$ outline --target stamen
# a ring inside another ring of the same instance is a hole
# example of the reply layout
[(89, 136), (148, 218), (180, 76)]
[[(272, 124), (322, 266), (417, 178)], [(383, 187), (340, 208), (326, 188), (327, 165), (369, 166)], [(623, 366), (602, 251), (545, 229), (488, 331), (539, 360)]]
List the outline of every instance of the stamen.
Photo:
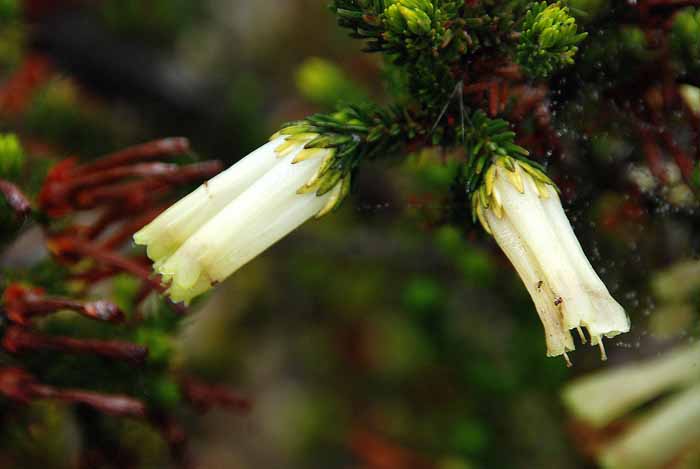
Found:
[(580, 326), (577, 326), (577, 330), (582, 343), (582, 344), (586, 344), (587, 342), (587, 340)]
[(607, 356), (603, 342), (603, 338), (601, 337), (599, 340), (599, 346), (601, 354), (601, 360), (603, 361), (607, 361)]
[(566, 352), (564, 352), (563, 354), (564, 360), (565, 358), (567, 368), (571, 368), (573, 365)]

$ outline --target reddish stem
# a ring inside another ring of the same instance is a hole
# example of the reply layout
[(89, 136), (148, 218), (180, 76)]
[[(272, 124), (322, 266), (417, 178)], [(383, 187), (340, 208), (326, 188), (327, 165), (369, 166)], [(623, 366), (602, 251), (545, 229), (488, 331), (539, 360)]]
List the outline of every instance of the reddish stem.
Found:
[(168, 182), (159, 178), (154, 178), (123, 183), (111, 184), (83, 189), (77, 190), (73, 198), (75, 210), (85, 210), (107, 205), (111, 206), (116, 205), (121, 206), (121, 210), (122, 214), (127, 215), (133, 212), (130, 208), (147, 206), (149, 202), (163, 196), (167, 193), (168, 186)]
[(43, 385), (35, 385), (32, 389), (37, 398), (62, 400), (67, 402), (85, 404), (103, 413), (119, 417), (129, 417), (142, 419), (146, 417), (146, 405), (141, 401), (127, 396), (102, 394), (88, 391), (68, 389), (58, 389)]
[(137, 365), (143, 364), (148, 354), (148, 348), (136, 344), (120, 341), (108, 341), (70, 338), (71, 337), (55, 337), (32, 332), (21, 326), (12, 325), (6, 328), (2, 341), (2, 345), (8, 352), (17, 354), (29, 351), (46, 350), (52, 350), (77, 354), (88, 354), (125, 361)]
[(115, 304), (102, 300), (91, 302), (83, 302), (71, 299), (44, 297), (42, 289), (29, 288), (13, 283), (7, 287), (3, 295), (3, 301), (9, 319), (17, 323), (27, 325), (32, 317), (43, 316), (62, 310), (70, 310), (92, 319), (116, 323), (124, 321), (124, 315)]
[(68, 389), (60, 389), (39, 383), (35, 378), (25, 371), (19, 368), (8, 368), (0, 368), (0, 393), (13, 400), (25, 404), (37, 399), (54, 399), (72, 403), (78, 403), (86, 405), (106, 414), (122, 417), (146, 418), (146, 405), (141, 401), (127, 396), (104, 394), (80, 390)]
[(239, 395), (231, 390), (224, 387), (205, 383), (189, 377), (181, 380), (180, 385), (185, 398), (199, 411), (205, 413), (215, 406), (237, 411), (249, 411), (252, 405), (250, 400)]
[(110, 250), (116, 249), (128, 241), (130, 241), (134, 233), (141, 229), (158, 216), (166, 207), (157, 207), (157, 208), (150, 210), (139, 216), (137, 216), (130, 221), (125, 222), (123, 225), (118, 231), (102, 242), (102, 248)]
[(49, 249), (59, 256), (69, 259), (76, 258), (74, 259), (90, 258), (96, 261), (103, 266), (115, 268), (118, 270), (130, 273), (150, 284), (153, 289), (159, 292), (164, 292), (166, 288), (162, 284), (158, 279), (151, 277), (151, 269), (139, 263), (120, 254), (104, 248), (92, 242), (75, 238), (68, 237), (52, 238), (49, 242)]
[(190, 145), (188, 139), (181, 137), (172, 137), (153, 141), (133, 146), (104, 156), (91, 163), (82, 165), (74, 169), (73, 175), (83, 175), (103, 171), (135, 162), (139, 162), (160, 157), (181, 155), (190, 151)]

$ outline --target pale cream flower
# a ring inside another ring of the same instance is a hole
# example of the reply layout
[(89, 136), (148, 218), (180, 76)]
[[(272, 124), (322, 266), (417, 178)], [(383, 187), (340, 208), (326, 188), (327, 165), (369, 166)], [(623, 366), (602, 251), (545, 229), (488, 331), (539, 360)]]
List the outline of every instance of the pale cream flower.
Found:
[(499, 157), (486, 172), (482, 186), (473, 196), (473, 209), (486, 230), (491, 233), (522, 279), (535, 305), (545, 330), (548, 356), (564, 355), (568, 362), (567, 352), (575, 349), (570, 331), (576, 329), (584, 341), (583, 328), (587, 328), (592, 345), (599, 345), (604, 360), (605, 354), (602, 340), (629, 331), (629, 321), (622, 307), (613, 299), (587, 259), (564, 212), (555, 187), (543, 172), (526, 163), (509, 157)]
[(305, 148), (318, 134), (300, 133), (295, 135), (276, 135), (272, 140), (173, 205), (151, 223), (134, 235), (135, 243), (147, 246), (147, 254), (154, 262), (154, 268), (169, 286), (168, 295), (175, 301), (187, 302), (229, 276), (280, 239), (314, 216), (321, 216), (335, 207), (349, 190), (349, 178), (337, 177), (331, 187), (319, 191), (317, 182), (328, 173), (335, 152), (333, 148)]
[(678, 459), (685, 451), (700, 450), (700, 344), (692, 344), (671, 351), (655, 358), (595, 373), (581, 378), (566, 386), (562, 394), (563, 400), (575, 417), (597, 428), (601, 428), (660, 397), (672, 393), (639, 416), (628, 416), (629, 424), (624, 434), (608, 443), (598, 456), (603, 467), (614, 469), (659, 469)]

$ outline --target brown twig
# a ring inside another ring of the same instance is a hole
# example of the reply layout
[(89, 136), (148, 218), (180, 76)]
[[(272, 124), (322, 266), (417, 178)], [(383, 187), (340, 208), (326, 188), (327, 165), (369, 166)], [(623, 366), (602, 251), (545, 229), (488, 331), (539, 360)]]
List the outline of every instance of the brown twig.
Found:
[(109, 341), (50, 336), (37, 333), (21, 326), (11, 325), (6, 328), (2, 341), (2, 347), (10, 353), (19, 354), (32, 351), (53, 350), (67, 353), (96, 355), (102, 357), (126, 361), (134, 365), (141, 365), (147, 357), (148, 349), (140, 345), (121, 341)]
[(249, 411), (252, 405), (250, 400), (239, 395), (231, 390), (221, 386), (205, 383), (189, 377), (180, 380), (180, 386), (184, 396), (198, 411), (204, 413), (215, 407), (219, 407), (231, 410), (243, 412)]
[(104, 156), (91, 163), (85, 164), (74, 169), (73, 175), (86, 175), (92, 173), (99, 172), (121, 166), (156, 158), (163, 157), (181, 155), (190, 151), (190, 145), (188, 139), (181, 137), (172, 137), (148, 142), (130, 147)]
[(31, 318), (48, 315), (61, 310), (70, 310), (92, 319), (116, 323), (123, 322), (124, 315), (113, 302), (101, 300), (89, 302), (79, 301), (65, 298), (45, 297), (42, 289), (25, 287), (14, 282), (6, 288), (2, 296), (3, 302), (7, 315), (10, 320), (19, 324), (26, 325), (30, 323)]
[(146, 405), (141, 401), (130, 397), (119, 395), (104, 394), (80, 390), (68, 389), (60, 389), (39, 383), (33, 376), (21, 369), (8, 367), (9, 368), (0, 368), (0, 393), (8, 398), (21, 403), (26, 404), (38, 399), (51, 399), (87, 405), (103, 413), (120, 417), (146, 418)]

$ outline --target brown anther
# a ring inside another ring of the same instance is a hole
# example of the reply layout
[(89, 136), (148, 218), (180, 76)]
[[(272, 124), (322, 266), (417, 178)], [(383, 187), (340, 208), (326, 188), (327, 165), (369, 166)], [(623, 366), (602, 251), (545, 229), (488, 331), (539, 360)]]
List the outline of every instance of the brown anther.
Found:
[(114, 303), (102, 300), (92, 302), (84, 303), (80, 311), (84, 315), (93, 319), (118, 323), (124, 321), (124, 315)]
[(558, 306), (563, 303), (563, 299), (561, 297), (557, 297), (554, 302), (554, 305), (557, 306)]

